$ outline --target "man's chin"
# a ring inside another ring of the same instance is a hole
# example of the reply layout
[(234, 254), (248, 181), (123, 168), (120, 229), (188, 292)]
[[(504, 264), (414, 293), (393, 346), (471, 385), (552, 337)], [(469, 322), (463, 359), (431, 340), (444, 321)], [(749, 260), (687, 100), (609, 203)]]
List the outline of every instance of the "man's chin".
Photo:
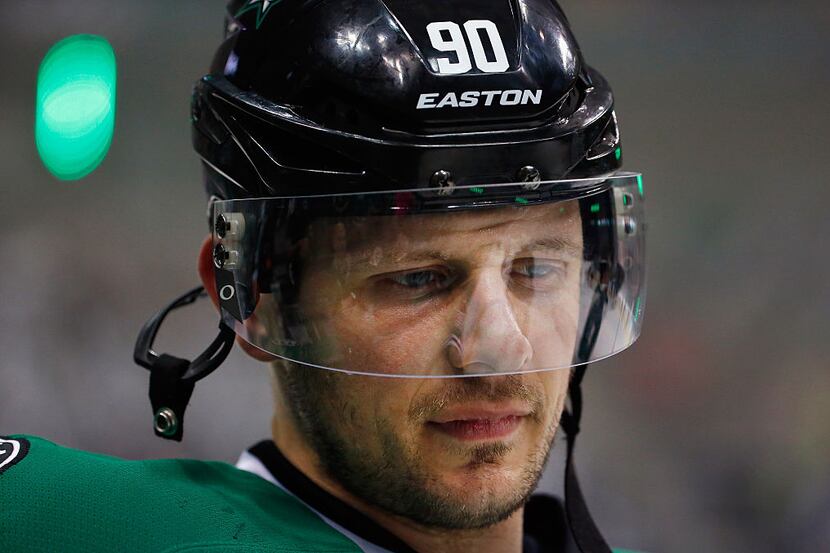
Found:
[(501, 499), (513, 497), (528, 487), (528, 474), (530, 467), (525, 466), (526, 458), (521, 459), (522, 463), (516, 463), (509, 451), (506, 455), (492, 447), (479, 448), (463, 462), (449, 470), (437, 470), (429, 480), (435, 484), (434, 493), (442, 493), (449, 497), (455, 497), (461, 504), (468, 501), (479, 504), (489, 501), (497, 502)]
[(524, 505), (532, 490), (527, 488), (527, 483), (508, 475), (492, 466), (480, 466), (460, 474), (448, 475), (435, 483), (436, 489), (432, 490), (436, 499), (440, 498), (434, 505), (440, 505), (439, 511), (444, 515), (435, 518), (430, 525), (450, 530), (469, 530), (485, 528), (499, 523), (507, 519)]
[(467, 443), (460, 447), (446, 449), (431, 458), (435, 464), (424, 472), (430, 495), (440, 499), (446, 509), (465, 514), (465, 520), (455, 522), (467, 529), (486, 527), (506, 519), (524, 504), (536, 487), (544, 467), (544, 455), (532, 455), (521, 439), (472, 444)]

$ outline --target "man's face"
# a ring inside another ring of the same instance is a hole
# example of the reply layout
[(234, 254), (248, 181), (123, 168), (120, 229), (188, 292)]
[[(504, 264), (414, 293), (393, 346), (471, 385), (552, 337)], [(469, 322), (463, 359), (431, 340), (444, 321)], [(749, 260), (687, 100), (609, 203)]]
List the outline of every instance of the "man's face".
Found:
[[(567, 391), (569, 371), (521, 372), (569, 365), (577, 336), (582, 244), (581, 222), (576, 202), (529, 207), (396, 217), (372, 217), (314, 221), (303, 246), (303, 274), (299, 305), (328, 341), (316, 362), (346, 370), (382, 373), (379, 377), (355, 376), (286, 363), (277, 371), (288, 404), (328, 474), (364, 501), (424, 525), (445, 528), (479, 528), (501, 521), (521, 506), (536, 485), (547, 458)], [(458, 378), (391, 378), (400, 374), (440, 376), (481, 375)]]

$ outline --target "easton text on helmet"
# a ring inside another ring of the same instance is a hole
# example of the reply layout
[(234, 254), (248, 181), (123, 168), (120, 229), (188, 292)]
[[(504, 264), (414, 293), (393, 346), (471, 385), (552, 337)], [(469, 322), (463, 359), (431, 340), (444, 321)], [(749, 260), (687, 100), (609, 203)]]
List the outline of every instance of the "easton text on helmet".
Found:
[(506, 106), (534, 104), (540, 105), (542, 97), (542, 89), (537, 90), (511, 90), (467, 91), (459, 93), (449, 92), (439, 99), (441, 93), (425, 93), (420, 95), (416, 109), (427, 109), (475, 107), (481, 104), (485, 106), (498, 105)]

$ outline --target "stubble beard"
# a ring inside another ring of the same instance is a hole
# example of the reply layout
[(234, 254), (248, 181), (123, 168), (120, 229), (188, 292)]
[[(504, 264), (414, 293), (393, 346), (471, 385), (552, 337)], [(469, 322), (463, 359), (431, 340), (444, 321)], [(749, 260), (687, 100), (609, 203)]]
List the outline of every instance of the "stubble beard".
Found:
[[(557, 424), (547, 424), (543, 437), (527, 455), (521, 474), (514, 484), (505, 480), (477, 494), (464, 490), (452, 490), (445, 487), (439, 478), (424, 470), (426, 464), (419, 451), (408, 449), (388, 421), (377, 421), (370, 431), (377, 432), (380, 454), (367, 455), (366, 450), (344, 433), (340, 420), (347, 419), (353, 406), (336, 402), (337, 382), (341, 375), (291, 364), (287, 367), (275, 367), (290, 411), (318, 457), (322, 470), (350, 493), (368, 504), (426, 527), (447, 530), (466, 530), (486, 528), (505, 520), (525, 504), (537, 486), (552, 448)], [(491, 478), (500, 478), (496, 471), (498, 463), (512, 452), (512, 447), (503, 441), (459, 449), (469, 457), (468, 470), (479, 470), (490, 464), (495, 472)]]

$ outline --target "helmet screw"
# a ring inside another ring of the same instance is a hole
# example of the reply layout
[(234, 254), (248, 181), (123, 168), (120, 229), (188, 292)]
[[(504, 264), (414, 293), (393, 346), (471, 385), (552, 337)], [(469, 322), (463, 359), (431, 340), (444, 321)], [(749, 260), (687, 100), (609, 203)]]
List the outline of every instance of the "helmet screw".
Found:
[(439, 170), (433, 174), (430, 180), (431, 185), (435, 188), (440, 188), (439, 195), (450, 195), (454, 188), (454, 180), (451, 173), (445, 170)]
[(168, 407), (162, 407), (155, 413), (154, 420), (154, 427), (155, 431), (165, 436), (171, 436), (177, 433), (179, 423), (176, 414)]
[(213, 258), (214, 264), (217, 268), (222, 269), (229, 258), (229, 253), (222, 244), (218, 244), (214, 247), (213, 254)]
[(518, 170), (516, 177), (518, 182), (525, 183), (523, 187), (530, 190), (534, 190), (539, 187), (541, 180), (541, 174), (539, 170), (532, 166), (524, 166)]
[(216, 219), (214, 229), (217, 235), (221, 238), (225, 238), (228, 230), (230, 230), (230, 224), (225, 218), (224, 214), (219, 214)]

